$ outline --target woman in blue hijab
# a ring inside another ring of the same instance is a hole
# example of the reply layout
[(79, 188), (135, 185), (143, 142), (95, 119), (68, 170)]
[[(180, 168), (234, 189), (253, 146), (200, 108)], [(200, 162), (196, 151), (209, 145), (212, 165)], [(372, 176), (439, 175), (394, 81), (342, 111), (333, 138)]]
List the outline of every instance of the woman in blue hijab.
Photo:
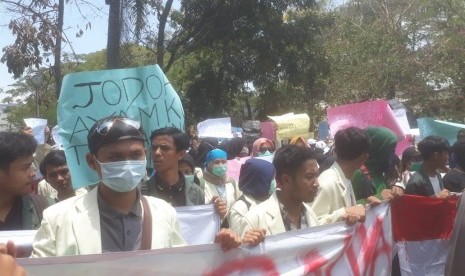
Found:
[(205, 194), (205, 202), (209, 203), (217, 200), (221, 200), (225, 202), (228, 211), (234, 202), (239, 198), (241, 194), (234, 180), (234, 179), (228, 177), (226, 173), (227, 169), (227, 153), (220, 149), (215, 149), (206, 154), (205, 168), (203, 172), (203, 177), (205, 181), (205, 186), (204, 190)]
[(243, 217), (249, 210), (251, 208), (269, 198), (271, 185), (274, 178), (275, 170), (273, 165), (269, 162), (265, 160), (253, 158), (246, 161), (241, 167), (239, 179), (239, 188), (243, 194), (232, 206), (228, 214), (229, 227), (238, 235), (243, 235)]

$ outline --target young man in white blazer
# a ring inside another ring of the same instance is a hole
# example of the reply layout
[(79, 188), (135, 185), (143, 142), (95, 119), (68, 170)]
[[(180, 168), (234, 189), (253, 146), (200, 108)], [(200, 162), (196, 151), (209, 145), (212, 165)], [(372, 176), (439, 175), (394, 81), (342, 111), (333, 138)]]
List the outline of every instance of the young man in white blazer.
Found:
[(279, 149), (276, 154), (273, 161), (276, 171), (276, 178), (278, 189), (273, 193), (269, 199), (259, 204), (245, 215), (244, 223), (243, 242), (247, 237), (247, 231), (251, 229), (263, 229), (267, 235), (273, 235), (288, 231), (307, 228), (318, 225), (318, 220), (312, 209), (308, 203), (312, 201), (317, 192), (318, 186), (318, 167), (316, 159), (316, 153), (309, 148), (304, 148), (293, 145), (288, 145)]
[[(74, 197), (59, 203), (45, 210), (42, 224), (34, 238), (32, 256), (37, 257), (94, 254), (109, 252), (130, 251), (145, 249), (153, 249), (184, 245), (184, 241), (180, 235), (178, 220), (174, 208), (164, 201), (156, 198), (142, 196), (138, 188), (140, 182), (146, 174), (146, 153), (144, 145), (145, 138), (138, 122), (120, 116), (111, 116), (97, 121), (90, 130), (88, 136), (88, 145), (90, 151), (87, 156), (87, 163), (98, 174), (100, 181), (98, 186), (86, 195), (79, 197)], [(226, 231), (218, 233), (223, 249), (228, 249), (240, 245), (239, 238)]]
[(335, 136), (335, 162), (330, 168), (326, 170), (318, 177), (319, 187), (317, 195), (312, 204), (312, 208), (316, 214), (321, 225), (345, 220), (350, 225), (359, 222), (363, 222), (365, 218), (365, 208), (361, 205), (357, 205), (355, 196), (351, 182), (352, 176), (356, 170), (360, 168), (367, 160), (370, 143), (369, 139), (364, 130), (354, 127), (349, 128), (338, 131)]

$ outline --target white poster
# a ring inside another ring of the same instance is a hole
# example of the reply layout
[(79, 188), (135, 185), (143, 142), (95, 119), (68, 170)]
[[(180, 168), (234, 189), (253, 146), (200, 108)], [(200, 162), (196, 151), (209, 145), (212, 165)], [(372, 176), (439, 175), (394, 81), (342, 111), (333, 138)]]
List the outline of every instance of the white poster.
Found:
[(230, 117), (225, 118), (208, 119), (197, 124), (198, 136), (201, 138), (209, 137), (222, 138), (233, 138), (231, 125), (231, 121)]
[(31, 127), (33, 132), (34, 137), (38, 144), (40, 145), (45, 144), (45, 131), (47, 124), (47, 119), (35, 118), (26, 118), (24, 119), (23, 119), (27, 127)]

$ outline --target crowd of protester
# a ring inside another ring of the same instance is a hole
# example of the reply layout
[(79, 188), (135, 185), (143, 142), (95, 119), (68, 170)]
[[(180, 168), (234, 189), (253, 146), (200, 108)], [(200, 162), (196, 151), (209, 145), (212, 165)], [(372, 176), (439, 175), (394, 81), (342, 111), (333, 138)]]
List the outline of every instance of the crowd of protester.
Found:
[[(30, 133), (0, 132), (0, 231), (38, 229), (32, 245), (32, 257), (91, 254), (161, 248), (186, 245), (180, 234), (178, 219), (174, 207), (213, 204), (222, 226), (215, 239), (225, 251), (243, 244), (257, 245), (269, 235), (343, 221), (349, 225), (364, 223), (366, 204), (376, 205), (406, 194), (444, 198), (463, 191), (465, 187), (465, 132), (460, 131), (453, 146), (443, 137), (429, 136), (405, 150), (400, 157), (395, 154), (397, 136), (385, 127), (370, 127), (366, 129), (351, 127), (337, 131), (333, 140), (319, 141), (297, 137), (278, 147), (276, 142), (262, 137), (252, 142), (242, 138), (235, 138), (221, 142), (214, 138), (197, 139), (173, 127), (160, 128), (151, 133), (149, 159), (144, 146), (145, 135), (138, 122), (123, 117), (111, 116), (97, 121), (89, 131), (86, 163), (99, 177), (99, 184), (74, 190), (65, 154), (62, 150), (49, 149), (37, 165), (37, 143)], [(18, 254), (12, 243), (0, 246), (0, 253)], [(37, 184), (36, 172), (41, 174), (43, 179)], [(147, 160), (151, 160), (152, 166), (147, 166)], [(0, 262), (5, 261), (1, 254)]]

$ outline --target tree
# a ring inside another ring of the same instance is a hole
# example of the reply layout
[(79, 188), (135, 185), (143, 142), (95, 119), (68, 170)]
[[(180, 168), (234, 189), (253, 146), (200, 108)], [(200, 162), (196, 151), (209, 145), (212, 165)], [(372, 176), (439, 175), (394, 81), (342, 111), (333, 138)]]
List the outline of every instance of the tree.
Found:
[[(182, 89), (186, 97), (187, 107), (198, 120), (208, 117), (231, 113), (239, 114), (243, 107), (262, 99), (267, 105), (258, 103), (255, 107), (249, 107), (250, 111), (247, 117), (257, 113), (256, 108), (263, 108), (258, 113), (261, 118), (268, 114), (281, 111), (308, 110), (308, 101), (316, 97), (318, 79), (325, 74), (327, 67), (323, 54), (320, 31), (328, 23), (324, 15), (318, 13), (318, 6), (312, 1), (210, 1), (187, 1), (182, 3), (181, 11), (182, 15), (178, 17), (181, 28), (172, 43), (167, 46), (171, 57), (175, 54), (185, 56), (177, 60), (175, 66), (185, 66), (186, 55), (189, 67), (185, 72), (189, 81), (184, 81)], [(293, 19), (286, 21), (282, 16), (289, 12)], [(300, 71), (295, 69), (304, 66), (306, 70)], [(238, 96), (244, 100), (240, 103), (236, 100)], [(277, 86), (285, 90), (276, 90)], [(299, 60), (304, 56), (306, 60)]]
[[(58, 3), (46, 0), (24, 0), (14, 1), (4, 0), (0, 2), (13, 18), (9, 23), (9, 27), (16, 39), (14, 43), (3, 48), (3, 55), (0, 60), (1, 62), (6, 63), (9, 72), (13, 74), (15, 79), (21, 77), (27, 68), (34, 67), (38, 69), (45, 63), (50, 63), (49, 55), (53, 55), (53, 64), (49, 65), (51, 71), (54, 78), (55, 86), (54, 92), (58, 98), (61, 87), (62, 78), (61, 65), (62, 40), (69, 41), (63, 31), (64, 15), (64, 6), (71, 0), (58, 0)], [(85, 25), (90, 27), (90, 22)]]
[(460, 66), (465, 60), (463, 47), (465, 40), (461, 32), (465, 27), (463, 1), (441, 1), (423, 0), (405, 1), (363, 0), (361, 1), (349, 1), (344, 5), (333, 11), (336, 21), (335, 27), (325, 32), (326, 48), (331, 66), (331, 73), (327, 81), (327, 104), (334, 105), (378, 98), (398, 98), (414, 110), (418, 116), (426, 116), (462, 119), (451, 106), (462, 106), (464, 97), (459, 91), (462, 87), (460, 74), (461, 70)]

